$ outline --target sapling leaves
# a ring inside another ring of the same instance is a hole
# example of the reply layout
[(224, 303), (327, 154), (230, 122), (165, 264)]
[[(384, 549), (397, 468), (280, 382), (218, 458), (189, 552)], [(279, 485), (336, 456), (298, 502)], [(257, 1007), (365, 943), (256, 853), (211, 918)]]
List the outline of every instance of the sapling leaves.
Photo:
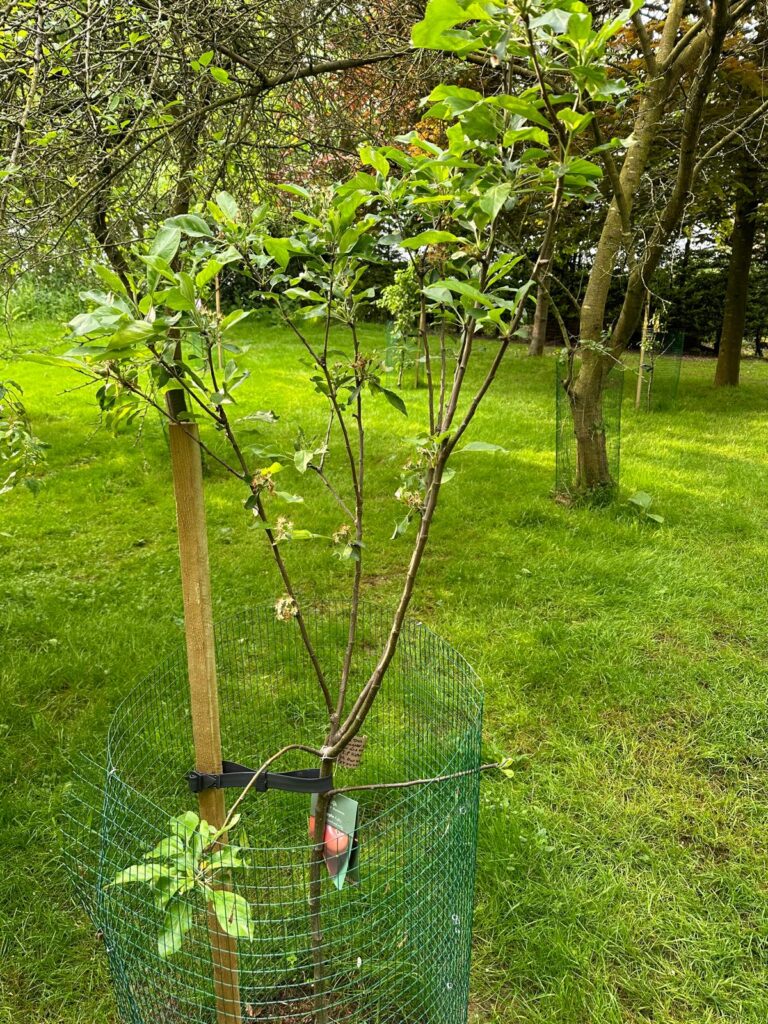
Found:
[(171, 900), (166, 909), (163, 924), (163, 930), (158, 939), (158, 952), (161, 957), (166, 958), (178, 953), (181, 949), (185, 936), (192, 927), (194, 920), (194, 908), (192, 904), (182, 900)]
[(253, 925), (249, 906), (244, 897), (229, 890), (221, 889), (212, 892), (211, 897), (218, 922), (223, 931), (235, 938), (244, 938), (251, 939), (253, 935)]
[(138, 862), (122, 870), (106, 885), (107, 889), (119, 886), (142, 884), (150, 887), (156, 904), (165, 910), (161, 932), (158, 938), (158, 951), (161, 956), (168, 957), (180, 951), (185, 937), (192, 928), (197, 917), (203, 918), (207, 903), (212, 904), (221, 929), (234, 938), (253, 938), (253, 926), (250, 908), (244, 897), (229, 888), (231, 872), (249, 868), (242, 849), (234, 845), (217, 846), (226, 831), (235, 828), (240, 816), (234, 815), (225, 828), (216, 828), (189, 811), (170, 820), (170, 832)]

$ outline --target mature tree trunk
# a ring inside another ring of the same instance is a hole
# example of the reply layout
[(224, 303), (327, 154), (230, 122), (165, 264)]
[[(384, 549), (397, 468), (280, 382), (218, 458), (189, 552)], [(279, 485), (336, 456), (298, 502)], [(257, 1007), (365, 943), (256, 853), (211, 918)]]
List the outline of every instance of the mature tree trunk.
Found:
[(598, 360), (583, 364), (569, 395), (577, 447), (577, 462), (575, 486), (578, 492), (593, 492), (610, 489), (613, 485), (608, 458), (603, 412), (603, 396), (608, 369)]
[(530, 341), (528, 349), (528, 356), (539, 356), (543, 355), (547, 334), (548, 319), (550, 298), (546, 283), (539, 283), (537, 294), (536, 306)]
[(735, 205), (734, 223), (730, 240), (731, 249), (725, 303), (714, 384), (718, 386), (738, 386), (747, 305), (750, 269), (754, 246), (756, 218), (759, 202), (754, 189), (756, 175), (750, 173), (744, 175), (743, 186)]

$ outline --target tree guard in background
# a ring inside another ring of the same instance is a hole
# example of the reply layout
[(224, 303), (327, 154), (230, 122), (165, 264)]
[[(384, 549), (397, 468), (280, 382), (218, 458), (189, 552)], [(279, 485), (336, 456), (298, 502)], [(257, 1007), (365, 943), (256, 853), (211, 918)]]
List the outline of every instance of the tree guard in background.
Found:
[[(464, 1024), (467, 1015), (481, 742), (482, 692), (468, 663), (421, 623), (408, 621), (386, 682), (387, 700), (376, 702), (366, 723), (367, 739), (359, 767), (334, 766), (334, 788), (363, 787), (349, 794), (359, 802), (359, 882), (347, 881), (341, 890), (324, 874), (321, 908), (323, 943), (327, 963), (326, 1004), (329, 1020), (389, 1024)], [(109, 731), (106, 770), (82, 770), (69, 807), (66, 857), (80, 900), (105, 938), (120, 1014), (125, 1024), (217, 1024), (223, 1004), (215, 982), (220, 965), (206, 914), (200, 912), (179, 953), (163, 958), (157, 948), (163, 917), (143, 884), (116, 886), (108, 884), (168, 834), (168, 818), (198, 807), (186, 778), (195, 761), (187, 661), (183, 647), (129, 694), (117, 711)], [(232, 889), (246, 899), (252, 912), (253, 938), (236, 940), (240, 1020), (311, 1022), (313, 1018), (313, 950), (309, 902), (309, 866), (314, 844), (308, 832), (309, 795), (269, 789), (246, 794), (241, 819), (228, 841), (239, 846), (248, 867), (232, 873)], [(322, 744), (327, 723), (316, 699), (316, 680), (295, 621), (278, 622), (272, 609), (258, 609), (218, 625), (215, 632), (221, 740), (223, 757), (256, 767), (288, 743)], [(329, 671), (340, 671), (348, 625), (346, 615), (329, 613), (307, 618), (315, 648)], [(386, 615), (364, 607), (361, 616), (361, 651), (377, 652), (389, 626)], [(308, 768), (308, 755), (293, 751), (280, 762), (279, 771)], [(377, 789), (381, 783), (438, 778), (429, 784)], [(370, 671), (373, 653), (361, 656), (358, 672)]]
[(675, 406), (678, 392), (682, 363), (684, 336), (682, 332), (665, 333), (651, 330), (648, 336), (647, 343), (641, 357), (637, 407), (647, 412), (669, 410)]

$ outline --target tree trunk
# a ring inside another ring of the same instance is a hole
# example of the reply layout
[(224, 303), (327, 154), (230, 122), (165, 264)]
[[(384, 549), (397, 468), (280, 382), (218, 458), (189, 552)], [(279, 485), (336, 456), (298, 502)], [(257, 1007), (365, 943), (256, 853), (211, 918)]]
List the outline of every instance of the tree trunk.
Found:
[(549, 307), (549, 293), (546, 286), (547, 282), (538, 286), (535, 312), (528, 352), (528, 356), (542, 356), (546, 342)]
[(569, 392), (569, 397), (577, 449), (575, 489), (580, 494), (596, 493), (612, 489), (616, 484), (611, 475), (608, 457), (607, 442), (603, 413), (603, 396), (608, 367), (603, 359), (593, 352), (585, 352), (580, 371)]
[(754, 188), (754, 174), (744, 177), (743, 188), (736, 203), (733, 229), (730, 240), (731, 250), (724, 311), (714, 384), (718, 386), (739, 386), (740, 365), (746, 315), (750, 268), (754, 246), (756, 217), (759, 204)]

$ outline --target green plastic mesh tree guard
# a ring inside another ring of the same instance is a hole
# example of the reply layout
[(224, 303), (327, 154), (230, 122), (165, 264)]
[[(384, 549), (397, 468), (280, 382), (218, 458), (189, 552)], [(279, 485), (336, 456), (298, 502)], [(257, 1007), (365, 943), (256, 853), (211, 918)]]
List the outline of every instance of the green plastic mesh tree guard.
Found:
[[(556, 407), (555, 466), (555, 495), (566, 498), (577, 493), (577, 448), (569, 397), (565, 385), (568, 372), (567, 354), (559, 354), (555, 364), (555, 403)], [(621, 431), (621, 415), (624, 380), (623, 366), (617, 366), (608, 375), (602, 398), (602, 426), (604, 430), (609, 471), (614, 483), (618, 487), (620, 477)], [(579, 373), (580, 360), (576, 355), (573, 367), (573, 377)]]
[(659, 411), (671, 409), (676, 401), (681, 371), (684, 337), (680, 331), (669, 334), (654, 334), (646, 354), (645, 362), (642, 368), (643, 376), (643, 386), (641, 400), (641, 408), (646, 411)]
[[(337, 890), (324, 870), (322, 888), (323, 951), (327, 962), (328, 1021), (367, 1024), (464, 1024), (467, 1014), (481, 747), (482, 693), (473, 670), (450, 646), (420, 623), (408, 622), (381, 692), (365, 726), (367, 741), (360, 766), (334, 770), (334, 786), (402, 781), (468, 773), (425, 785), (351, 793), (359, 802), (359, 882)], [(180, 952), (164, 960), (157, 951), (161, 915), (145, 885), (109, 886), (110, 880), (168, 835), (169, 818), (197, 807), (184, 776), (194, 763), (184, 649), (178, 650), (123, 700), (109, 730), (106, 768), (81, 771), (68, 816), (66, 860), (81, 901), (105, 940), (120, 1015), (127, 1024), (216, 1024), (210, 943), (204, 919), (192, 929)], [(313, 959), (308, 904), (308, 873), (312, 847), (308, 832), (309, 795), (270, 790), (248, 793), (242, 806), (243, 817), (229, 841), (244, 847), (249, 869), (233, 874), (233, 888), (248, 900), (254, 922), (254, 938), (237, 940), (242, 1021), (312, 1022)], [(245, 613), (216, 628), (223, 757), (256, 768), (288, 742), (322, 745), (325, 734), (324, 706), (295, 622), (278, 622), (271, 608)], [(329, 613), (310, 617), (307, 624), (329, 679), (338, 677), (348, 628), (346, 616)], [(362, 609), (356, 683), (365, 678), (379, 653), (388, 623), (377, 611)], [(274, 769), (282, 771), (316, 765), (310, 754), (287, 755)]]

